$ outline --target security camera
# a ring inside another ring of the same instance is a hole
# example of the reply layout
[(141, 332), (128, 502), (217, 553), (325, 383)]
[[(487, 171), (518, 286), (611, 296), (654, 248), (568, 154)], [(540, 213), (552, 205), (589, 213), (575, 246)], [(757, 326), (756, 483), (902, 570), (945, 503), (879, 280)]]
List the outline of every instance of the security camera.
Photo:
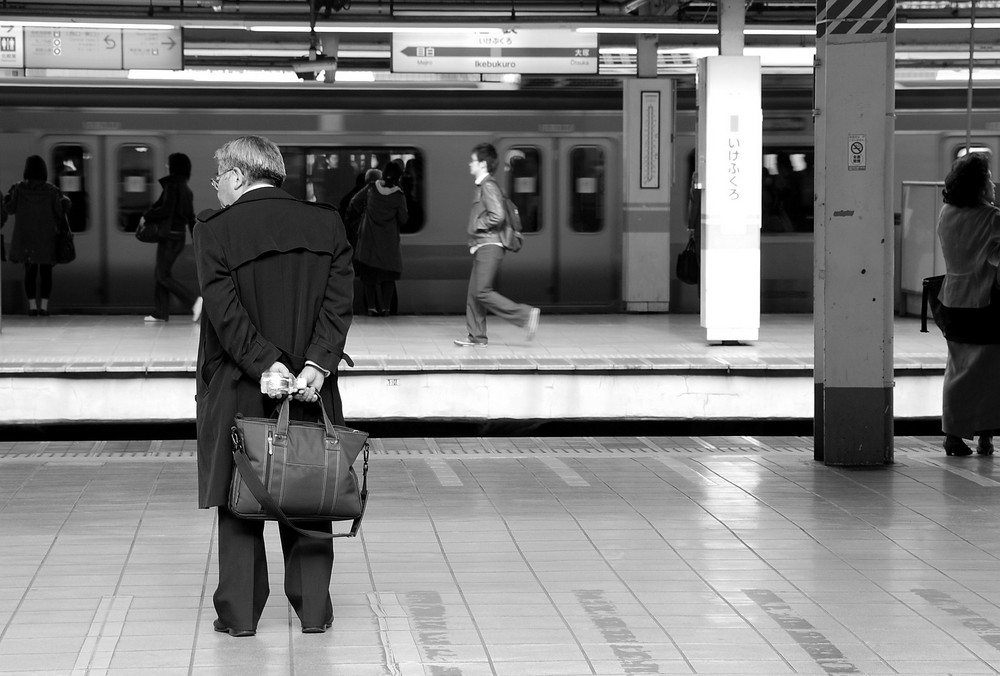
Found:
[(338, 59), (335, 57), (321, 57), (311, 60), (293, 62), (292, 67), (296, 73), (315, 73), (321, 71), (326, 71), (331, 72), (337, 70)]

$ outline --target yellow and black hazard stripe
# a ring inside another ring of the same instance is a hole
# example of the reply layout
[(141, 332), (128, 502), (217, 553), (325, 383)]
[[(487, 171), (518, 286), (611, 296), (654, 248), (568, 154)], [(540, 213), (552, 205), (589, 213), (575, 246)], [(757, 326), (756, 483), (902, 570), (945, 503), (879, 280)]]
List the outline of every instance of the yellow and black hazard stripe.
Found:
[(841, 35), (856, 34), (890, 34), (895, 32), (896, 0), (817, 0), (816, 38), (821, 38), (829, 34)]

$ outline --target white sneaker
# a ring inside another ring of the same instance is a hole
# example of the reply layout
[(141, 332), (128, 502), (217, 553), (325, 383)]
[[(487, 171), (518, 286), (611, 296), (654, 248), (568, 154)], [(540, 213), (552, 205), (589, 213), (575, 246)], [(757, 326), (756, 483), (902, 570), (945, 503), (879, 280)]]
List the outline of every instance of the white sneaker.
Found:
[(151, 323), (165, 322), (167, 320), (150, 315), (144, 316), (144, 322)]
[(199, 296), (196, 300), (192, 308), (192, 322), (198, 323), (202, 312), (203, 306), (203, 297)]
[(538, 328), (540, 315), (540, 309), (536, 307), (530, 310), (528, 322), (526, 327), (527, 331), (526, 337), (529, 341), (533, 338)]

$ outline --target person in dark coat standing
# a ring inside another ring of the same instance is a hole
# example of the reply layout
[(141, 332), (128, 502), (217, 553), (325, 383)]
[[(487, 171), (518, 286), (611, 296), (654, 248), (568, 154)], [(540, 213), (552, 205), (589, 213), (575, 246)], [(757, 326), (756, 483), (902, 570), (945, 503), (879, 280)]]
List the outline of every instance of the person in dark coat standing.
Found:
[[(215, 154), (219, 172), (212, 182), (223, 210), (201, 215), (193, 234), (200, 288), (204, 299), (197, 367), (197, 415), (199, 508), (219, 507), (219, 585), (215, 594), (216, 630), (240, 637), (255, 634), (269, 591), (262, 522), (237, 518), (226, 507), (234, 467), (230, 430), (235, 415), (268, 417), (275, 403), (260, 393), (260, 379), (274, 373), (298, 376), (291, 416), (315, 418), (318, 394), (332, 421), (344, 424), (336, 376), (352, 318), (353, 288), (352, 254), (340, 216), (333, 207), (299, 201), (280, 188), (286, 174), (278, 146), (260, 136), (244, 136), (224, 144)], [(307, 538), (279, 524), (285, 568), (284, 592), (307, 634), (325, 631), (334, 619), (329, 589), (333, 562), (332, 541)], [(302, 528), (331, 532), (330, 522), (304, 522)]]
[(369, 316), (389, 316), (393, 298), (396, 280), (401, 279), (402, 261), (400, 246), (400, 228), (406, 224), (408, 217), (406, 198), (399, 184), (404, 170), (400, 163), (394, 161), (387, 164), (380, 180), (376, 180), (353, 198), (348, 214), (363, 213), (354, 257), (355, 269), (362, 282)]
[(4, 208), (7, 213), (16, 216), (9, 258), (11, 262), (25, 264), (24, 285), (28, 303), (28, 314), (33, 316), (49, 314), (49, 301), (52, 289), (53, 267), (56, 263), (56, 248), (57, 234), (60, 229), (67, 227), (65, 219), (72, 202), (54, 185), (47, 181), (48, 176), (47, 165), (42, 157), (35, 155), (27, 157), (22, 181), (12, 186), (4, 201)]
[(154, 312), (143, 319), (147, 322), (169, 321), (170, 293), (174, 294), (185, 306), (191, 308), (193, 321), (198, 322), (202, 308), (202, 299), (172, 275), (172, 268), (185, 246), (186, 230), (193, 229), (195, 218), (193, 202), (193, 193), (188, 184), (191, 172), (191, 161), (185, 153), (172, 153), (168, 159), (169, 175), (159, 180), (162, 190), (160, 197), (142, 217), (139, 224), (147, 220), (154, 222), (166, 221), (170, 224), (168, 238), (158, 241), (154, 274)]

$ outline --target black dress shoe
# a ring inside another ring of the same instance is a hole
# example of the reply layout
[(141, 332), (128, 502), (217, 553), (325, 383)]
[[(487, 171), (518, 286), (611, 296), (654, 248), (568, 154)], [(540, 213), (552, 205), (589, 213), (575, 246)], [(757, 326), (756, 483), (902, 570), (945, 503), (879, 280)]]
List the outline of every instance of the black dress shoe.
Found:
[(216, 632), (227, 633), (233, 637), (248, 637), (255, 636), (255, 630), (240, 630), (227, 627), (219, 619), (213, 620), (213, 627)]
[(943, 446), (947, 456), (967, 456), (972, 454), (972, 450), (960, 437), (949, 435), (947, 434)]
[(994, 446), (992, 442), (992, 436), (986, 435), (980, 435), (978, 440), (977, 449), (977, 454), (985, 456), (992, 456), (994, 453)]
[(332, 620), (322, 625), (316, 626), (302, 626), (302, 633), (306, 634), (325, 633), (326, 630), (332, 626)]

